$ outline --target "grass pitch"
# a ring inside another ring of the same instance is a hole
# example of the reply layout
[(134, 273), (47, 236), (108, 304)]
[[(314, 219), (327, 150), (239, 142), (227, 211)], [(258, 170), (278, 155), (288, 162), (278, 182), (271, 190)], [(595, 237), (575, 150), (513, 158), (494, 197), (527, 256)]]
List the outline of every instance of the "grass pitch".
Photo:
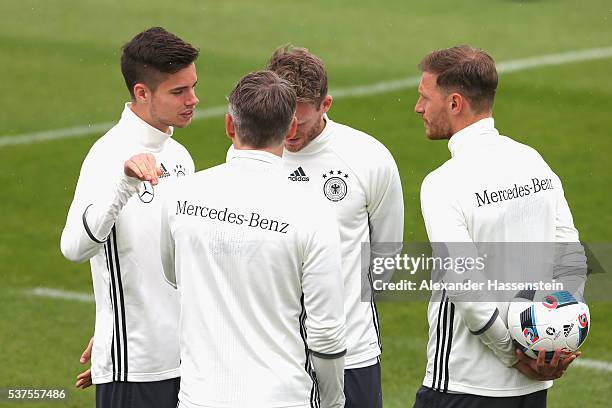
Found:
[[(0, 21), (0, 63), (4, 79), (0, 102), (1, 136), (116, 121), (128, 96), (117, 65), (122, 44), (147, 26), (162, 25), (198, 46), (202, 53), (198, 63), (200, 108), (223, 105), (231, 87), (243, 73), (262, 68), (274, 48), (287, 42), (308, 47), (326, 61), (332, 88), (345, 88), (418, 75), (416, 64), (431, 49), (466, 43), (486, 49), (499, 61), (612, 45), (612, 9), (606, 0), (593, 0), (582, 6), (569, 1), (537, 1), (409, 2), (396, 0), (379, 3), (360, 1), (282, 3), (270, 1), (198, 1), (170, 2), (137, 0), (131, 2), (86, 0), (79, 2), (28, 0), (4, 3)], [(0, 387), (70, 388), (69, 400), (51, 406), (93, 407), (94, 390), (74, 390), (75, 375), (82, 369), (77, 361), (93, 330), (94, 304), (34, 297), (25, 293), (32, 288), (43, 287), (92, 293), (88, 264), (69, 264), (59, 253), (59, 238), (83, 157), (100, 133), (84, 137), (0, 148), (0, 181), (2, 186), (0, 242), (0, 316)], [(612, 59), (544, 67), (501, 75), (494, 116), (500, 132), (536, 148), (559, 175), (583, 241), (610, 243), (612, 218), (609, 201), (612, 172), (609, 121), (612, 96)], [(334, 119), (370, 133), (388, 146), (399, 164), (406, 204), (406, 241), (426, 240), (417, 194), (423, 177), (449, 157), (445, 144), (426, 141), (421, 121), (413, 112), (417, 89), (412, 88), (373, 96), (337, 98), (330, 114)], [(424, 372), (427, 325), (424, 303), (395, 303), (379, 305), (384, 348), (383, 361), (384, 402), (387, 407), (410, 407)], [(611, 372), (575, 366), (549, 392), (549, 407), (607, 407), (612, 396)], [(222, 162), (229, 142), (224, 135), (222, 117), (196, 121), (188, 128), (174, 134), (191, 152), (199, 170)], [(593, 330), (582, 350), (586, 358), (612, 362), (610, 301), (590, 304)], [(40, 407), (48, 403), (19, 403), (16, 407)]]

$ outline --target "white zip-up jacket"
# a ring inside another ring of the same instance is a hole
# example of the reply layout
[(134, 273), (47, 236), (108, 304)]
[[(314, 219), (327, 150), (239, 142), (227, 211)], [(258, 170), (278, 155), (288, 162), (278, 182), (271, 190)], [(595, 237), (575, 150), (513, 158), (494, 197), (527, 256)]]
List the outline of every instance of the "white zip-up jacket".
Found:
[(317, 407), (318, 391), (309, 355), (337, 358), (345, 353), (345, 324), (338, 230), (332, 212), (317, 201), (311, 191), (291, 184), (283, 174), (280, 157), (263, 151), (237, 150), (230, 162), (197, 173), (184, 179), (168, 192), (162, 212), (161, 251), (166, 278), (180, 293), (181, 382), (179, 398), (182, 407)]
[[(326, 124), (323, 132), (299, 152), (283, 151), (283, 168), (287, 179), (292, 183), (312, 187), (321, 200), (333, 208), (337, 218), (340, 233), (344, 282), (347, 341), (346, 369), (363, 367), (375, 364), (381, 351), (378, 317), (371, 287), (372, 277), (369, 266), (371, 257), (393, 256), (401, 251), (401, 243), (403, 239), (404, 206), (401, 182), (396, 164), (391, 154), (378, 140), (363, 132), (335, 122), (325, 116)], [(372, 245), (371, 252), (361, 254), (363, 243), (390, 243), (379, 247)], [(233, 151), (231, 147), (227, 156), (232, 157)], [(377, 253), (384, 250), (394, 253)]]
[[(75, 193), (61, 238), (61, 251), (67, 259), (76, 262), (90, 261), (96, 305), (95, 331), (92, 355), (92, 379), (94, 384), (116, 381), (147, 382), (179, 377), (179, 353), (178, 330), (179, 303), (177, 294), (165, 281), (159, 256), (160, 200), (158, 196), (171, 180), (194, 172), (193, 160), (185, 148), (166, 134), (149, 125), (132, 112), (129, 102), (125, 107), (119, 122), (94, 144), (83, 162)], [(124, 175), (124, 162), (132, 156), (144, 152), (152, 152), (163, 172), (160, 182), (153, 190), (138, 181)]]
[[(559, 179), (535, 149), (498, 134), (492, 118), (485, 118), (463, 129), (452, 136), (448, 144), (452, 158), (426, 177), (421, 188), (421, 206), (429, 240), (433, 243), (447, 243), (453, 249), (452, 243), (577, 243), (579, 238)], [(506, 328), (507, 304), (486, 302), (453, 302), (453, 296), (445, 291), (433, 291), (428, 310), (429, 328), (428, 361), (423, 385), (444, 392), (456, 392), (495, 397), (518, 396), (549, 388), (553, 381), (536, 381), (530, 379), (511, 366), (516, 360), (509, 334)], [(557, 267), (587, 268), (582, 246), (572, 246), (574, 251), (538, 261), (541, 265), (550, 265), (552, 275)]]

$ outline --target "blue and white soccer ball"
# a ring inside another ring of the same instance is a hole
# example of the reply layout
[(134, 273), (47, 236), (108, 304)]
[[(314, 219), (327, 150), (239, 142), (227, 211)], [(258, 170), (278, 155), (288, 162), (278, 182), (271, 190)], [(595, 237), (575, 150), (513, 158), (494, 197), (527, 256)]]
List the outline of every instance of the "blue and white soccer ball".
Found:
[(508, 312), (508, 328), (512, 337), (528, 357), (537, 358), (539, 350), (546, 350), (546, 361), (550, 360), (556, 348), (571, 352), (576, 351), (584, 342), (589, 331), (590, 315), (588, 306), (584, 303), (577, 301), (573, 295), (566, 291), (560, 291), (552, 293), (531, 292), (520, 294), (516, 297), (527, 298), (532, 301), (521, 301), (517, 299), (511, 303)]

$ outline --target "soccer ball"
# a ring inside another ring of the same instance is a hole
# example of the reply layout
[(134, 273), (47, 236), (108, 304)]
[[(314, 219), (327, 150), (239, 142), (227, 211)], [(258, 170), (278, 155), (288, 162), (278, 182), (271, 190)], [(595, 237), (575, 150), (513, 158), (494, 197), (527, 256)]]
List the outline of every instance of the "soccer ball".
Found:
[(571, 352), (576, 351), (585, 340), (589, 330), (590, 315), (588, 307), (585, 303), (578, 302), (573, 295), (566, 291), (550, 293), (528, 291), (519, 293), (510, 305), (508, 312), (508, 328), (512, 337), (525, 354), (532, 358), (537, 358), (539, 350), (546, 350), (545, 360), (549, 361), (552, 357), (556, 348)]

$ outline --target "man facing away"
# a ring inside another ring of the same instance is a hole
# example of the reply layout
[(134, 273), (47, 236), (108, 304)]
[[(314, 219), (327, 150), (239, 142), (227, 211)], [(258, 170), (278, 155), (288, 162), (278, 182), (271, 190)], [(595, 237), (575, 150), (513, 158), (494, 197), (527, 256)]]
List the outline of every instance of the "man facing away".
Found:
[[(451, 256), (457, 247), (467, 243), (473, 247), (481, 243), (552, 243), (557, 251), (551, 267), (554, 276), (564, 269), (582, 269), (586, 267), (583, 249), (579, 244), (565, 246), (560, 243), (578, 243), (578, 237), (560, 180), (535, 150), (499, 134), (494, 125), (492, 110), (497, 84), (497, 73), (493, 59), (483, 51), (467, 46), (460, 46), (433, 52), (424, 57), (419, 66), (423, 74), (418, 88), (419, 98), (414, 110), (422, 117), (428, 138), (432, 140), (447, 140), (452, 158), (426, 177), (421, 188), (421, 206), (429, 240), (433, 243), (443, 243)], [(552, 380), (560, 377), (579, 353), (562, 357), (557, 349), (548, 364), (544, 360), (544, 351), (534, 360), (515, 350), (505, 323), (506, 311), (493, 302), (462, 301), (450, 291), (433, 291), (428, 311), (429, 326), (428, 361), (423, 385), (417, 393), (415, 407), (445, 406), (462, 407), (546, 407), (546, 391), (552, 384)], [(483, 201), (484, 191), (501, 195)], [(524, 186), (521, 194), (514, 194), (510, 191), (516, 185)], [(544, 189), (539, 180), (549, 180)]]
[[(370, 256), (393, 256), (400, 251), (403, 238), (404, 205), (401, 184), (397, 167), (391, 154), (382, 144), (368, 134), (331, 120), (327, 115), (332, 103), (332, 96), (328, 94), (328, 80), (326, 70), (322, 60), (305, 49), (286, 46), (276, 50), (269, 60), (267, 68), (290, 82), (296, 91), (298, 128), (295, 135), (285, 138), (283, 160), (284, 176), (294, 184), (304, 184), (314, 189), (322, 200), (335, 210), (340, 231), (344, 285), (347, 340), (347, 353), (345, 363), (345, 392), (347, 408), (369, 408), (382, 406), (381, 371), (379, 359), (381, 348), (379, 322), (371, 286), (373, 277), (369, 268)], [(365, 254), (362, 262), (361, 253), (362, 243), (392, 243), (384, 247), (394, 253), (378, 253), (374, 244), (371, 251)], [(232, 155), (231, 147), (227, 157)]]
[(343, 376), (345, 345), (345, 324), (338, 227), (333, 215), (310, 191), (287, 180), (282, 168), (283, 139), (295, 135), (297, 123), (294, 117), (296, 96), (290, 84), (270, 71), (259, 71), (244, 76), (230, 94), (225, 129), (235, 148), (234, 157), (227, 163), (195, 174), (184, 179), (168, 192), (161, 215), (161, 253), (165, 276), (180, 294), (181, 383), (179, 398), (181, 407), (344, 407)]
[[(139, 33), (122, 48), (121, 69), (132, 100), (126, 104), (119, 122), (94, 144), (84, 161), (61, 240), (61, 251), (67, 259), (76, 262), (90, 261), (96, 305), (96, 317), (91, 370), (80, 375), (77, 386), (86, 387), (92, 382), (96, 385), (96, 407), (176, 407), (179, 383), (178, 296), (165, 282), (159, 257), (151, 256), (159, 251), (159, 199), (155, 196), (164, 189), (167, 180), (194, 173), (193, 160), (185, 148), (172, 139), (173, 128), (189, 126), (198, 99), (195, 94), (197, 49), (159, 26)], [(159, 162), (160, 170), (151, 172), (145, 183), (124, 174), (124, 161), (142, 152), (144, 171)]]

